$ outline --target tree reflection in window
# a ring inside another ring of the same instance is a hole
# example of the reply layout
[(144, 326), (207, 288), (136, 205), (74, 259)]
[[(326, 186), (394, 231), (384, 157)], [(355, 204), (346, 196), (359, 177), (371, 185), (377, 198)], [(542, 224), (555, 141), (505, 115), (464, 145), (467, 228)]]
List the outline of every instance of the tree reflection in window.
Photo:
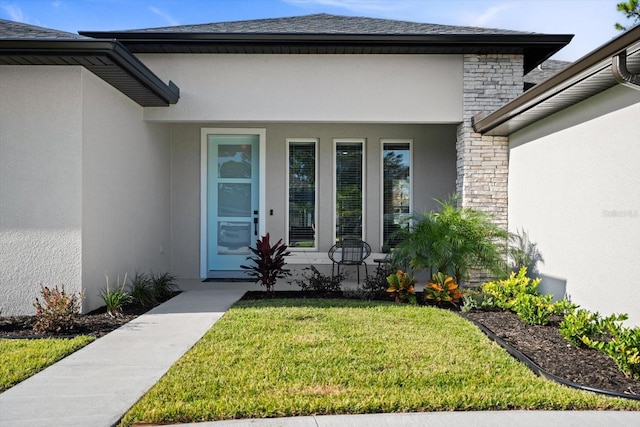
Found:
[(363, 185), (363, 144), (359, 142), (336, 142), (336, 198), (335, 202), (336, 210), (336, 241), (340, 241), (346, 238), (363, 238), (363, 197), (362, 193)]
[(393, 233), (406, 223), (410, 216), (411, 212), (410, 170), (411, 156), (410, 142), (389, 142), (383, 144), (383, 244), (393, 248), (397, 242), (392, 238)]
[(304, 247), (311, 248), (316, 246), (315, 237), (316, 205), (316, 151), (315, 142), (307, 141), (301, 142), (289, 141), (289, 247)]

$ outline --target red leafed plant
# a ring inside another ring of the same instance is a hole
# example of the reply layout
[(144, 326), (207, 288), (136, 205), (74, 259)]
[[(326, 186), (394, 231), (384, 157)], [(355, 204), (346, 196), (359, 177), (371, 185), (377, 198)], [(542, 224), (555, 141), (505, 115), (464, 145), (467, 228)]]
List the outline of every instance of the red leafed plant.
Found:
[(256, 247), (249, 248), (255, 256), (246, 258), (255, 264), (249, 266), (245, 265), (239, 266), (244, 269), (249, 270), (248, 275), (255, 278), (256, 283), (265, 286), (267, 294), (272, 294), (276, 282), (278, 278), (284, 278), (290, 275), (289, 270), (284, 268), (285, 264), (285, 256), (289, 255), (288, 249), (287, 245), (283, 244), (281, 239), (276, 242), (272, 247), (270, 244), (270, 236), (268, 232), (266, 235), (256, 241)]

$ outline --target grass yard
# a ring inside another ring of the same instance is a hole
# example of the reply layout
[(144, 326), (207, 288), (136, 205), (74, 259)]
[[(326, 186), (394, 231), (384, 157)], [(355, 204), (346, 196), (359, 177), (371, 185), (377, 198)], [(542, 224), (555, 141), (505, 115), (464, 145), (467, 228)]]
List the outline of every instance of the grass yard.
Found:
[(536, 376), (486, 337), (471, 324), (453, 313), (433, 308), (360, 301), (336, 300), (265, 300), (237, 303), (123, 418), (122, 426), (138, 422), (186, 422), (255, 417), (275, 417), (317, 414), (345, 414), (414, 411), (540, 409), (640, 409), (640, 402), (610, 398), (563, 387)]
[(79, 336), (72, 339), (55, 339), (51, 338), (41, 339), (0, 339), (0, 392), (5, 390), (83, 347), (95, 339), (94, 337), (84, 336)]

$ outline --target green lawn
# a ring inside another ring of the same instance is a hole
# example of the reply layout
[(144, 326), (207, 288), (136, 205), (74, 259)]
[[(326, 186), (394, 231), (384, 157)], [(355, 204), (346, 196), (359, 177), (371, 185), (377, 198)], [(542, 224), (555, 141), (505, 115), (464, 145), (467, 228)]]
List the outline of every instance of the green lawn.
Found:
[(0, 339), (0, 392), (7, 389), (86, 345), (96, 338), (85, 336), (79, 336), (72, 339)]
[(517, 409), (640, 409), (640, 402), (610, 398), (563, 387), (536, 376), (492, 342), (467, 321), (452, 313), (434, 308), (359, 301), (335, 300), (273, 300), (237, 303), (123, 418), (123, 426), (137, 422), (183, 422), (256, 417), (275, 417), (312, 414), (374, 413), (379, 412)]

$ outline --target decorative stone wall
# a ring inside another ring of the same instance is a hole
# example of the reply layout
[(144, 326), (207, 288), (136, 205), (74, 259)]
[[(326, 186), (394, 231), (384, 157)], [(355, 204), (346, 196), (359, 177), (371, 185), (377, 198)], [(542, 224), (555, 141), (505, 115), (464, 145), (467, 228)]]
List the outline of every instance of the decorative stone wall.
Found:
[(456, 186), (460, 205), (489, 212), (495, 216), (496, 223), (506, 229), (508, 224), (508, 137), (484, 136), (473, 131), (471, 119), (478, 112), (491, 113), (521, 94), (523, 90), (523, 55), (464, 55), (464, 66), (463, 122), (457, 129), (457, 179)]

